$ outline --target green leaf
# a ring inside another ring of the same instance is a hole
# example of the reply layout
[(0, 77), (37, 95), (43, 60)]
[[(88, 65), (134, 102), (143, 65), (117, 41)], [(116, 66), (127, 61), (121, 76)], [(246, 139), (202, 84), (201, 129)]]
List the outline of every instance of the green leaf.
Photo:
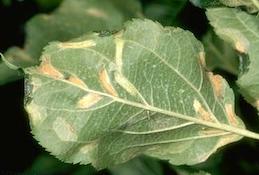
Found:
[(192, 172), (184, 169), (182, 168), (176, 168), (177, 174), (180, 175), (210, 175), (212, 174), (202, 171), (196, 172)]
[(204, 161), (221, 146), (238, 140), (243, 136), (259, 139), (257, 134), (245, 130), (243, 124), (233, 111), (233, 93), (223, 78), (204, 71), (201, 64), (204, 60), (204, 51), (202, 45), (191, 33), (178, 28), (167, 27), (163, 28), (160, 24), (147, 20), (135, 20), (126, 25), (124, 30), (114, 35), (103, 37), (94, 34), (78, 40), (64, 43), (58, 42), (53, 43), (46, 47), (41, 59), (42, 61), (39, 67), (25, 69), (27, 80), (26, 105), (30, 118), (32, 133), (42, 146), (63, 161), (86, 164), (91, 163), (98, 168), (104, 168), (125, 162), (141, 154), (168, 160), (173, 164), (195, 164)]
[(19, 79), (23, 77), (23, 73), (17, 70), (10, 69), (6, 64), (6, 63), (0, 60), (0, 85), (2, 85), (8, 82), (14, 81)]
[(63, 0), (34, 0), (38, 5), (41, 9), (47, 10), (52, 9), (58, 6), (62, 1)]
[[(100, 0), (65, 0), (61, 5), (56, 11), (50, 15), (43, 14), (36, 16), (27, 23), (26, 28), (27, 37), (25, 47), (26, 52), (28, 52), (31, 57), (37, 60), (41, 54), (42, 48), (46, 45), (51, 41), (66, 41), (92, 31), (113, 30), (119, 30), (124, 22), (129, 19), (137, 16), (140, 12), (140, 7), (135, 10), (133, 15), (132, 10), (129, 10), (124, 13), (124, 9), (120, 9), (117, 7), (121, 7), (116, 0), (102, 1), (100, 4)], [(130, 0), (125, 8), (131, 8), (131, 6), (138, 7), (139, 3), (135, 0)]]
[(113, 168), (110, 170), (112, 175), (163, 175), (163, 170), (160, 163), (155, 159), (150, 158), (148, 157), (142, 156), (137, 158), (136, 158), (124, 164), (122, 164)]
[(237, 55), (235, 50), (230, 46), (228, 42), (226, 42), (218, 37), (217, 36), (214, 32), (210, 31), (203, 37), (203, 42), (205, 50), (206, 56), (206, 66), (209, 70), (214, 71), (212, 70), (218, 69), (226, 71), (232, 74), (237, 75), (239, 72), (239, 59)]
[[(217, 34), (223, 39), (228, 42), (231, 43), (234, 48), (241, 53), (241, 56), (247, 54), (250, 62), (245, 71), (241, 74), (239, 76), (237, 83), (243, 96), (252, 104), (259, 109), (259, 73), (258, 69), (259, 65), (259, 18), (256, 17), (235, 9), (225, 8), (217, 8), (215, 9), (208, 9), (207, 14), (208, 17)], [(245, 56), (242, 61), (248, 61)]]
[(202, 7), (206, 7), (204, 8), (219, 6), (223, 5), (231, 7), (245, 7), (249, 12), (254, 13), (259, 11), (259, 1), (257, 0), (191, 0), (192, 3), (197, 6)]
[(148, 3), (144, 10), (145, 17), (159, 22), (164, 25), (177, 25), (179, 22), (177, 18), (179, 14), (186, 4), (187, 2), (187, 0), (181, 0), (167, 1), (163, 1), (159, 0), (151, 3)]
[(207, 8), (210, 7), (220, 6), (222, 5), (220, 1), (221, 0), (190, 0), (195, 6)]
[(73, 165), (67, 164), (61, 162), (57, 159), (52, 156), (46, 154), (42, 154), (35, 159), (30, 168), (23, 173), (23, 174), (30, 175), (36, 175), (34, 174), (41, 175), (45, 175), (64, 174), (70, 171), (73, 167)]
[[(15, 48), (11, 48), (5, 56), (7, 60), (11, 60), (10, 62), (20, 68), (22, 68), (38, 64), (43, 47), (47, 45), (51, 41), (67, 41), (93, 31), (104, 31), (108, 30), (111, 31), (120, 29), (125, 21), (133, 17), (139, 17), (141, 14), (141, 8), (140, 3), (136, 0), (128, 0), (124, 4), (122, 1), (114, 0), (108, 0), (104, 1), (98, 0), (64, 0), (58, 9), (56, 10), (50, 15), (44, 14), (37, 15), (30, 20), (26, 25), (26, 39), (24, 49)], [(13, 76), (17, 74), (8, 74), (8, 72), (15, 72), (10, 70), (6, 72), (6, 76), (13, 78), (7, 79), (4, 75), (0, 80), (0, 82), (6, 83), (14, 79), (15, 80), (22, 77)]]

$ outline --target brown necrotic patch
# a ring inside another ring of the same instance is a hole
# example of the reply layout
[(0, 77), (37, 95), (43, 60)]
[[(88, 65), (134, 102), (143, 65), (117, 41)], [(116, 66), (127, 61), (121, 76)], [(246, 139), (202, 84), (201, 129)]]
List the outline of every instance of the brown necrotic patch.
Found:
[(50, 76), (50, 77), (59, 78), (61, 79), (64, 78), (64, 75), (55, 68), (51, 63), (49, 58), (48, 57), (44, 57), (42, 60), (41, 64), (38, 68), (38, 71), (43, 74)]
[(223, 78), (219, 75), (213, 75), (213, 73), (209, 72), (208, 75), (214, 91), (215, 96), (218, 97), (222, 97), (223, 95), (223, 89), (224, 85), (223, 82)]
[(84, 96), (78, 101), (77, 106), (78, 108), (82, 108), (84, 109), (89, 108), (97, 104), (102, 98), (100, 95), (94, 93), (90, 93)]
[(203, 108), (203, 107), (199, 101), (195, 99), (193, 103), (193, 107), (199, 118), (200, 118), (205, 121), (215, 122), (213, 121), (215, 121), (214, 118), (212, 118), (211, 114)]
[(112, 84), (110, 80), (110, 78), (106, 69), (104, 68), (103, 67), (99, 73), (99, 80), (101, 85), (106, 92), (113, 96), (118, 96), (118, 95)]
[(239, 122), (237, 121), (236, 114), (235, 114), (233, 106), (230, 104), (225, 104), (225, 109), (227, 116), (227, 118), (229, 122), (232, 126), (238, 126)]
[(70, 76), (67, 80), (72, 83), (82, 88), (88, 88), (86, 84), (85, 84), (83, 80), (82, 80), (76, 76)]

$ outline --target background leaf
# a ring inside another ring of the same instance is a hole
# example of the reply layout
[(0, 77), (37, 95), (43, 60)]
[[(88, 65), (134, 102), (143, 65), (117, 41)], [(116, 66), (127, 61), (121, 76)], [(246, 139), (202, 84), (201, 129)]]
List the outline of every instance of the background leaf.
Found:
[[(43, 47), (47, 45), (51, 41), (66, 41), (75, 38), (92, 31), (119, 30), (125, 21), (133, 17), (139, 17), (141, 14), (141, 8), (140, 3), (136, 0), (129, 0), (123, 7), (122, 1), (114, 0), (110, 0), (100, 3), (100, 0), (64, 0), (58, 9), (54, 11), (51, 15), (43, 14), (33, 17), (26, 25), (26, 39), (24, 49), (14, 48), (10, 48), (5, 55), (6, 59), (14, 65), (22, 68), (34, 65), (38, 63)], [(21, 78), (14, 76), (17, 74), (8, 74), (13, 71), (7, 70), (4, 74), (0, 75), (0, 82), (4, 83)], [(26, 60), (31, 60), (24, 63), (26, 56)], [(5, 76), (12, 77), (7, 79)]]
[(191, 0), (191, 2), (195, 5), (199, 7), (206, 7), (204, 8), (212, 7), (216, 7), (224, 5), (226, 6), (233, 7), (242, 7), (246, 8), (249, 12), (254, 13), (259, 11), (259, 1), (257, 0)]
[(194, 164), (204, 161), (221, 146), (240, 139), (243, 134), (249, 136), (249, 132), (242, 129), (244, 125), (236, 116), (233, 110), (233, 93), (222, 77), (205, 72), (202, 67), (205, 59), (202, 45), (191, 33), (178, 28), (163, 28), (160, 24), (147, 20), (135, 20), (125, 26), (125, 30), (112, 36), (101, 37), (95, 34), (70, 42), (61, 43), (56, 41), (45, 48), (40, 67), (24, 69), (28, 76), (27, 85), (29, 89), (26, 96), (27, 102), (26, 108), (30, 116), (32, 131), (38, 141), (49, 151), (63, 161), (75, 163), (79, 162), (85, 164), (91, 163), (98, 168), (110, 167), (116, 164), (125, 162), (139, 155), (144, 154), (162, 159), (168, 160), (173, 164)]
[(237, 54), (235, 50), (230, 46), (228, 42), (226, 42), (218, 37), (217, 36), (214, 32), (210, 31), (203, 37), (202, 41), (203, 41), (204, 46), (206, 55), (206, 67), (210, 70), (212, 71), (216, 69), (226, 71), (236, 76), (239, 72), (239, 59)]
[(144, 13), (147, 18), (157, 21), (164, 25), (177, 25), (179, 22), (177, 18), (179, 14), (186, 4), (187, 2), (187, 0), (176, 0), (172, 1), (164, 0), (156, 0), (152, 2), (147, 4), (147, 5), (144, 9)]
[(111, 174), (114, 175), (163, 175), (163, 171), (161, 166), (159, 162), (155, 159), (150, 158), (143, 156), (136, 158), (124, 164), (122, 164), (112, 169), (111, 170)]
[(208, 17), (217, 34), (223, 39), (231, 44), (233, 48), (240, 52), (241, 61), (250, 63), (246, 67), (245, 63), (245, 70), (239, 76), (237, 83), (243, 96), (247, 99), (246, 100), (259, 109), (259, 83), (259, 73), (258, 69), (259, 65), (259, 29), (259, 19), (255, 16), (253, 16), (239, 10), (227, 8), (218, 8), (214, 9), (208, 9), (207, 14)]

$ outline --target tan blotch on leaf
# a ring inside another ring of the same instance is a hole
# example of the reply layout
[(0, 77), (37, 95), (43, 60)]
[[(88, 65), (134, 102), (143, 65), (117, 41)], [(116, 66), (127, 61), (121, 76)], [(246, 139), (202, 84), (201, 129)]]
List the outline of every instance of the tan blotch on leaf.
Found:
[(200, 131), (201, 134), (204, 135), (219, 135), (225, 133), (224, 131), (217, 129), (209, 128), (205, 128), (205, 129)]
[(235, 43), (235, 47), (238, 52), (243, 53), (247, 53), (248, 51), (247, 44), (244, 43), (240, 41), (238, 41)]
[(86, 41), (74, 42), (67, 42), (61, 43), (60, 42), (59, 47), (65, 49), (70, 48), (74, 49), (87, 48), (91, 47), (96, 46), (96, 45), (95, 41), (91, 40), (84, 40)]
[(118, 95), (111, 82), (108, 74), (106, 69), (104, 67), (99, 73), (99, 79), (102, 86), (107, 92), (108, 93), (113, 96), (118, 96)]
[(91, 16), (99, 18), (107, 19), (108, 18), (107, 14), (99, 9), (95, 8), (88, 8), (90, 9), (86, 9), (86, 13)]
[(236, 126), (238, 125), (238, 122), (236, 118), (236, 114), (235, 113), (232, 105), (230, 104), (225, 104), (225, 112), (226, 110), (228, 120), (231, 125)]
[(40, 73), (56, 78), (62, 78), (64, 77), (62, 73), (61, 73), (54, 67), (52, 65), (49, 59), (50, 58), (45, 58), (47, 57), (43, 58), (42, 62), (38, 69)]
[(202, 120), (209, 121), (214, 121), (211, 117), (210, 113), (205, 110), (202, 106), (199, 101), (195, 99), (193, 103), (193, 106), (195, 111)]
[(258, 110), (259, 108), (259, 100), (257, 100), (254, 104), (254, 105)]
[(77, 105), (79, 108), (83, 108), (84, 109), (89, 108), (93, 106), (99, 102), (102, 98), (100, 95), (92, 93), (90, 93), (86, 95), (80, 99)]
[(201, 65), (201, 66), (205, 68), (206, 66), (205, 53), (206, 52), (200, 52), (199, 55), (199, 61)]
[(214, 92), (217, 97), (222, 97), (223, 95), (223, 78), (219, 75), (212, 75), (214, 74), (210, 72), (208, 73), (209, 77), (210, 81), (211, 81)]
[(75, 76), (70, 76), (68, 80), (70, 82), (77, 85), (78, 86), (82, 87), (83, 88), (87, 88), (87, 85), (79, 78)]

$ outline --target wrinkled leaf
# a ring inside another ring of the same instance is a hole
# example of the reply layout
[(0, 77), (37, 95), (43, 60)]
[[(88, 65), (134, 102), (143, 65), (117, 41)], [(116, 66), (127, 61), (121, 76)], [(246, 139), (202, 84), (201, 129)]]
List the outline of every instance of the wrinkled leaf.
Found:
[[(50, 15), (44, 14), (37, 15), (30, 20), (26, 25), (26, 39), (24, 49), (14, 48), (9, 49), (5, 55), (6, 59), (15, 66), (18, 67), (24, 68), (24, 65), (29, 66), (35, 65), (39, 62), (39, 58), (43, 47), (47, 45), (51, 41), (66, 41), (80, 36), (86, 33), (94, 31), (102, 31), (109, 30), (111, 31), (120, 29), (125, 21), (133, 17), (141, 16), (141, 8), (139, 2), (136, 0), (130, 0), (123, 4), (127, 6), (122, 6), (122, 1), (114, 0), (108, 0), (104, 1), (98, 0), (64, 0), (58, 9), (51, 14)], [(7, 71), (6, 74), (9, 72), (14, 72), (12, 71)], [(12, 77), (16, 79), (20, 77)], [(6, 76), (12, 76), (11, 74)], [(7, 79), (8, 81), (13, 79)], [(6, 79), (4, 76), (3, 79)]]
[(46, 47), (41, 59), (42, 61), (39, 67), (25, 69), (28, 78), (25, 86), (30, 87), (26, 92), (26, 108), (30, 117), (32, 132), (37, 140), (49, 151), (63, 161), (86, 164), (91, 163), (98, 168), (103, 168), (125, 162), (141, 154), (168, 160), (173, 164), (194, 164), (204, 161), (222, 145), (239, 140), (242, 135), (249, 135), (248, 131), (244, 130), (244, 125), (235, 114), (233, 110), (233, 93), (226, 83), (220, 76), (205, 72), (202, 67), (204, 60), (204, 53), (202, 45), (191, 33), (178, 28), (164, 27), (149, 20), (135, 20), (125, 25), (125, 30), (115, 35), (103, 37), (94, 34), (82, 39), (65, 43), (55, 42)]
[(206, 67), (210, 70), (212, 71), (216, 69), (220, 69), (228, 72), (232, 74), (237, 75), (239, 72), (239, 60), (235, 50), (229, 45), (229, 43), (224, 41), (215, 35), (215, 33), (211, 31), (209, 31), (203, 38), (203, 42), (205, 50), (206, 56)]
[(231, 7), (242, 7), (246, 8), (249, 12), (254, 13), (259, 11), (259, 1), (257, 0), (191, 0), (191, 2), (195, 5), (199, 7), (206, 7), (204, 8), (219, 6), (223, 5)]
[[(248, 58), (250, 63), (249, 63), (244, 73), (240, 74), (237, 83), (243, 96), (253, 105), (259, 109), (259, 63), (259, 18), (256, 17), (235, 9), (225, 8), (218, 8), (214, 9), (210, 9), (207, 11), (207, 15), (212, 25), (215, 29), (216, 33), (223, 39), (228, 42), (231, 43), (234, 48), (238, 50), (246, 63)], [(246, 53), (249, 57), (245, 57)]]

